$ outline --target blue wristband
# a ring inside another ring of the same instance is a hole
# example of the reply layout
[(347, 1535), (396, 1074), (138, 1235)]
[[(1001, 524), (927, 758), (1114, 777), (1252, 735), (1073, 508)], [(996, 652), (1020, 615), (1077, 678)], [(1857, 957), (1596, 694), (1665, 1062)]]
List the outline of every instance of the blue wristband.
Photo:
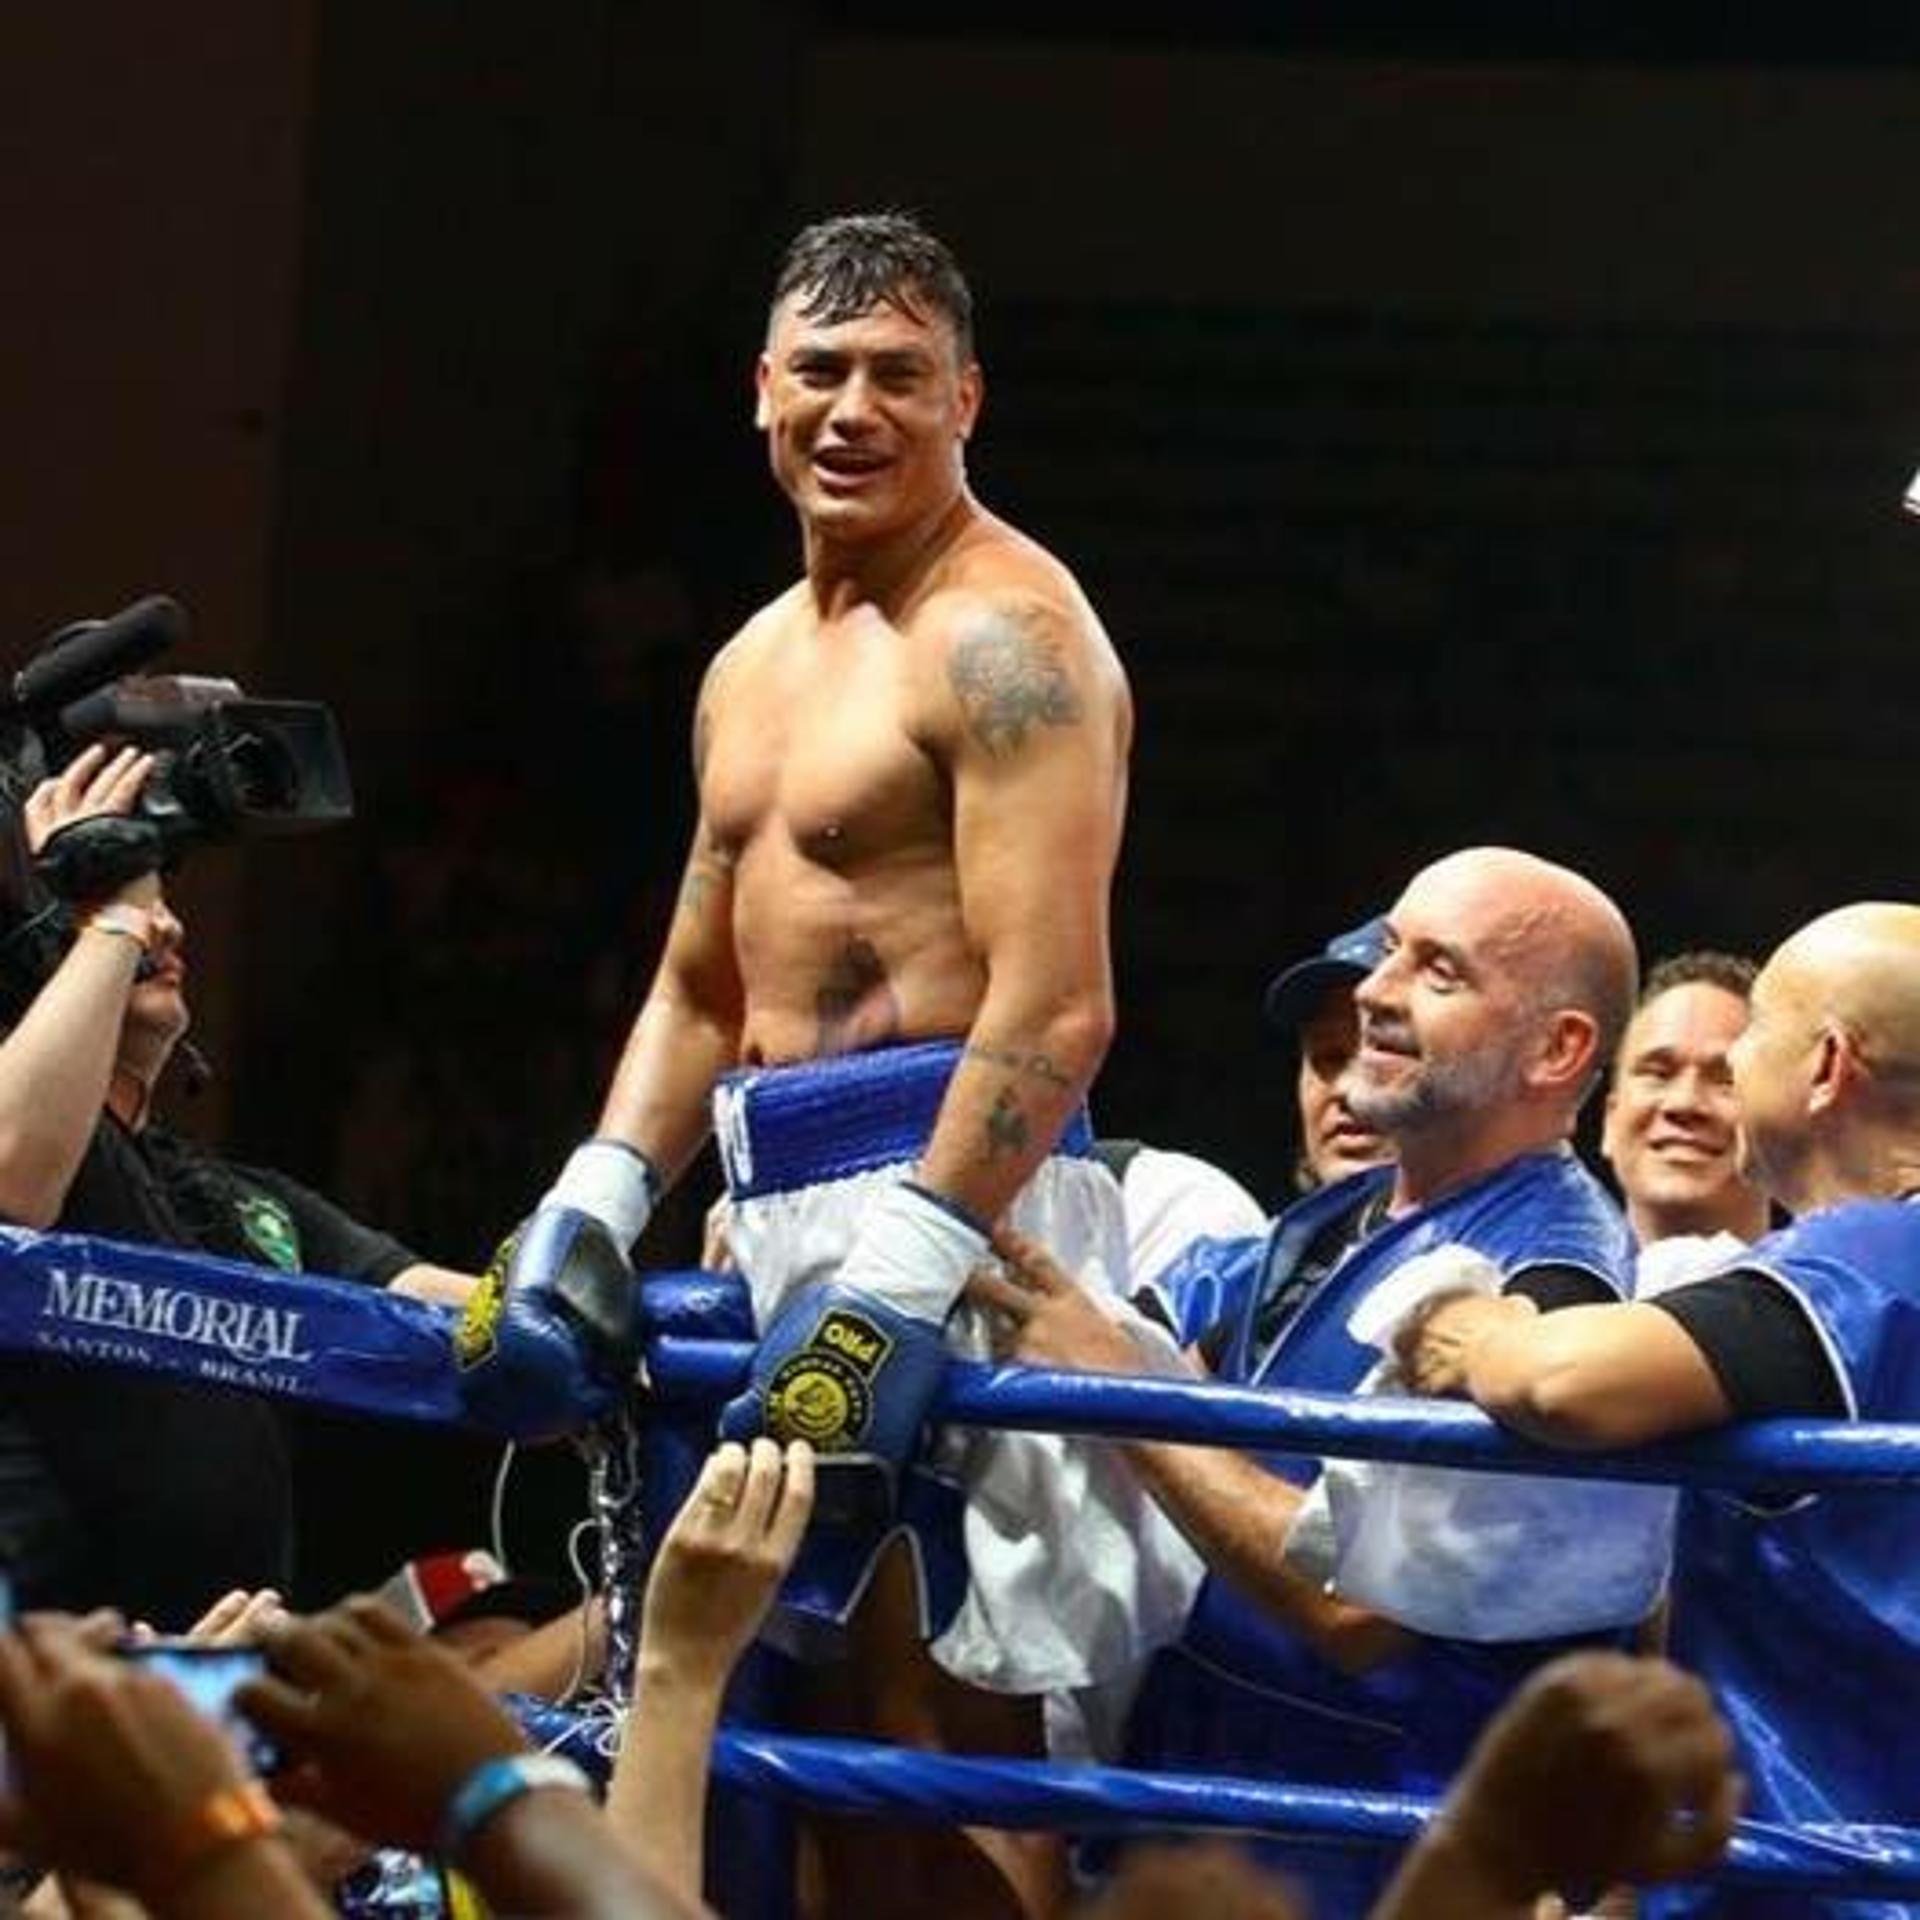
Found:
[(593, 1790), (586, 1774), (570, 1760), (550, 1753), (518, 1753), (487, 1760), (470, 1773), (450, 1799), (440, 1824), (439, 1851), (443, 1858), (458, 1863), (483, 1825), (508, 1803), (537, 1788), (559, 1787), (590, 1796)]

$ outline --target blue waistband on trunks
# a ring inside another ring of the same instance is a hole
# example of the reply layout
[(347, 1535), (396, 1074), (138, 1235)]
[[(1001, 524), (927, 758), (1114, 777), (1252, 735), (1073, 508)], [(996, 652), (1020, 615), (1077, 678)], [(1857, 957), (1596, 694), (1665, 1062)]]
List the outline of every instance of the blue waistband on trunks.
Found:
[[(927, 1143), (962, 1046), (955, 1041), (935, 1041), (850, 1054), (789, 1066), (741, 1070), (723, 1077), (714, 1093), (714, 1124), (731, 1199), (740, 1201), (841, 1179), (876, 1168), (917, 1159)], [(1092, 1127), (1084, 1105), (1070, 1119), (1053, 1151), (1083, 1159), (1093, 1152)]]

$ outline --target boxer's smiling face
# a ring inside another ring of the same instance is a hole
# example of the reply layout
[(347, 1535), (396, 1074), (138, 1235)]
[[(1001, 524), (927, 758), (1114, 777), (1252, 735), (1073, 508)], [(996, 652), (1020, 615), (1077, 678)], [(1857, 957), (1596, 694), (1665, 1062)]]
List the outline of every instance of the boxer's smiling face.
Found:
[(868, 540), (918, 524), (947, 510), (964, 486), (963, 447), (978, 414), (982, 386), (977, 364), (961, 361), (952, 324), (927, 304), (879, 304), (856, 317), (831, 322), (807, 316), (802, 293), (779, 303), (758, 368), (756, 422), (767, 435), (771, 470), (809, 527), (832, 539)]

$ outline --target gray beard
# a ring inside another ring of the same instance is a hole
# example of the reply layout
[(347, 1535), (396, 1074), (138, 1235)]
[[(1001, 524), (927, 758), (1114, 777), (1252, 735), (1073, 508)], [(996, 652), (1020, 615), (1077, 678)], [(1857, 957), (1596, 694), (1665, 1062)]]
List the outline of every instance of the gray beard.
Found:
[(1509, 1050), (1487, 1048), (1446, 1059), (1419, 1056), (1413, 1076), (1395, 1087), (1376, 1086), (1350, 1069), (1341, 1087), (1350, 1111), (1365, 1125), (1389, 1137), (1418, 1132), (1465, 1113), (1484, 1111), (1514, 1084), (1514, 1054)]

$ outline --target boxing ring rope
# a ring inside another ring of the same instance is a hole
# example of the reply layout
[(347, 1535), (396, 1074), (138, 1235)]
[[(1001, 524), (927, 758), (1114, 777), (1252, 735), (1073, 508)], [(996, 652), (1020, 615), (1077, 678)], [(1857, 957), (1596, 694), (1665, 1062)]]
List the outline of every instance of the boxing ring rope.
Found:
[[(1091, 1765), (937, 1755), (854, 1741), (765, 1734), (727, 1727), (719, 1735), (713, 1770), (725, 1782), (800, 1808), (931, 1822), (1100, 1835), (1187, 1832), (1263, 1835), (1346, 1850), (1394, 1850), (1417, 1835), (1438, 1810), (1438, 1801), (1418, 1797)], [(1920, 1897), (1920, 1834), (1898, 1828), (1830, 1823), (1793, 1826), (1742, 1820), (1714, 1882), (1834, 1895), (1867, 1892), (1877, 1897)]]
[[(446, 1311), (354, 1284), (94, 1238), (0, 1228), (0, 1349), (242, 1388), (343, 1411), (445, 1425), (476, 1426), (461, 1400)], [(1633, 1453), (1565, 1454), (1520, 1442), (1470, 1406), (1260, 1390), (1208, 1382), (1061, 1373), (953, 1361), (934, 1416), (949, 1423), (1194, 1442), (1259, 1451), (1410, 1461), (1478, 1470), (1798, 1493), (1920, 1483), (1920, 1425), (1777, 1420)], [(925, 1754), (862, 1743), (780, 1736), (729, 1725), (716, 1748), (716, 1778), (769, 1801), (899, 1818), (1106, 1833), (1193, 1830), (1263, 1833), (1330, 1847), (1380, 1849), (1402, 1845), (1435, 1811), (1434, 1801), (1240, 1779)], [(600, 1457), (595, 1503), (619, 1585), (642, 1560), (641, 1522), (668, 1514), (702, 1449), (706, 1409), (743, 1382), (752, 1347), (740, 1338), (691, 1338), (684, 1328), (708, 1315), (737, 1335), (741, 1308), (715, 1312), (729, 1286), (711, 1275), (646, 1275), (642, 1376), (628, 1418), (579, 1422)], [(1827, 1824), (1790, 1828), (1743, 1821), (1718, 1880), (1831, 1894), (1920, 1898), (1920, 1830)], [(588, 1757), (603, 1747), (613, 1716), (543, 1707), (529, 1717), (534, 1734)], [(640, 1466), (636, 1425), (670, 1457), (666, 1467)]]
[[(1748, 1494), (1920, 1484), (1920, 1424), (1775, 1419), (1630, 1452), (1567, 1452), (1524, 1442), (1472, 1406), (1456, 1402), (1366, 1399), (1190, 1380), (1081, 1373), (951, 1361), (932, 1417), (947, 1424), (1121, 1438), (1155, 1439), (1266, 1452), (1393, 1461), (1535, 1476), (1705, 1486)], [(662, 1335), (648, 1344), (648, 1385), (665, 1405), (717, 1403), (744, 1385), (752, 1350), (747, 1344)]]

